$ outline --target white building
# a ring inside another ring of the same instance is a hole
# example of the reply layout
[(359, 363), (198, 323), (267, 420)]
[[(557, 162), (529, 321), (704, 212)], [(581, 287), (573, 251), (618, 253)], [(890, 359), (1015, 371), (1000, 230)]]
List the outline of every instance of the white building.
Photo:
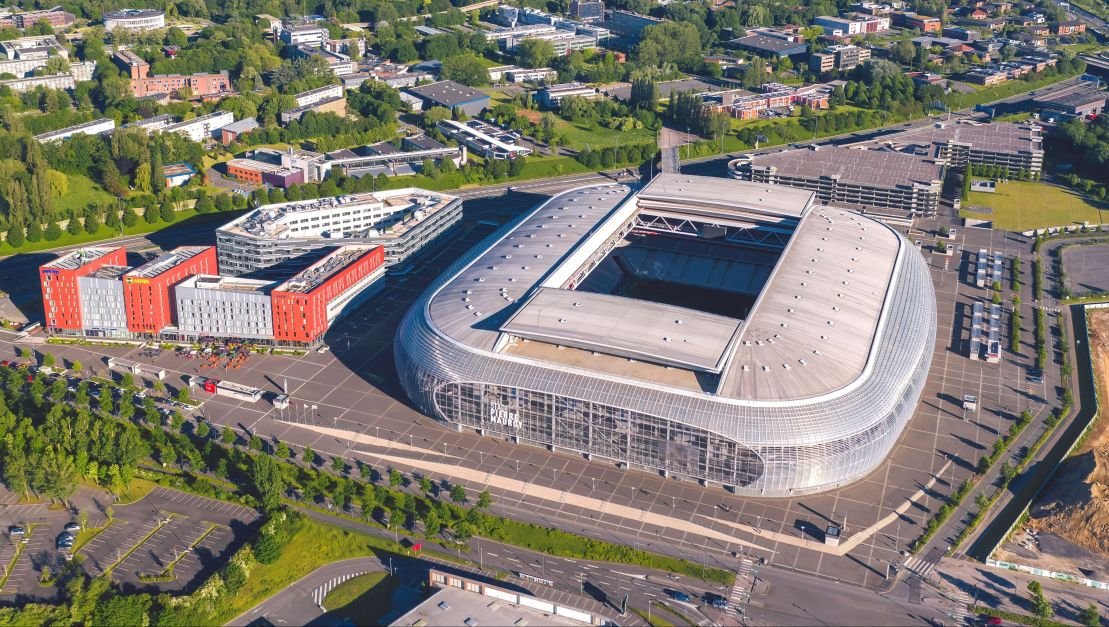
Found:
[(116, 30), (143, 31), (156, 30), (165, 28), (165, 11), (154, 9), (122, 9), (102, 14), (105, 30), (110, 32)]
[(329, 39), (329, 32), (323, 27), (311, 25), (300, 25), (286, 28), (281, 31), (279, 39), (287, 45), (295, 46), (306, 45), (319, 48), (323, 46)]
[(169, 125), (164, 128), (164, 132), (174, 132), (183, 134), (197, 143), (213, 137), (215, 131), (234, 122), (234, 117), (231, 112), (223, 111), (217, 111), (203, 116)]
[(41, 143), (46, 143), (63, 140), (78, 134), (94, 135), (112, 132), (116, 127), (114, 119), (106, 118), (99, 119), (65, 128), (37, 135), (34, 138)]
[(522, 69), (517, 68), (506, 72), (506, 81), (513, 83), (533, 82), (540, 83), (546, 83), (557, 79), (558, 75), (557, 71), (550, 68)]
[(446, 136), (466, 146), (472, 151), (486, 158), (501, 159), (513, 159), (520, 156), (526, 156), (531, 153), (530, 149), (504, 142), (479, 130), (452, 120), (443, 120), (437, 123), (437, 128)]
[(304, 92), (294, 95), (294, 99), (296, 103), (296, 107), (302, 107), (307, 106), (330, 99), (342, 97), (344, 93), (343, 85), (333, 84)]
[(604, 96), (597, 89), (581, 83), (574, 82), (548, 86), (538, 92), (537, 97), (539, 103), (546, 108), (553, 109), (560, 107), (561, 101), (565, 98), (573, 96), (581, 97), (589, 99), (597, 99)]

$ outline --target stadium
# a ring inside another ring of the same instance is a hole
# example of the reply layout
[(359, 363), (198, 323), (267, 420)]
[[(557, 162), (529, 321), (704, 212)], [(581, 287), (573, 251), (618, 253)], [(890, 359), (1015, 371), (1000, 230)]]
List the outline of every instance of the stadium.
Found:
[(915, 248), (891, 228), (857, 213), (816, 204), (810, 191), (725, 179), (663, 173), (636, 193), (621, 185), (585, 187), (557, 195), (488, 238), (455, 263), (417, 301), (401, 323), (394, 346), (398, 370), (405, 391), (420, 410), (459, 429), (473, 428), (484, 434), (614, 461), (619, 465), (720, 485), (744, 495), (787, 496), (830, 490), (865, 476), (884, 460), (914, 412), (930, 364), (936, 324), (935, 296), (926, 264)]

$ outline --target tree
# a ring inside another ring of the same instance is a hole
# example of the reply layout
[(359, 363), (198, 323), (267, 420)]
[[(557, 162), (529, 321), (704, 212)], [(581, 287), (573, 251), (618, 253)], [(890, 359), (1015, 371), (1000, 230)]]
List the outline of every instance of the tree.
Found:
[(47, 226), (44, 236), (47, 241), (55, 241), (61, 237), (62, 231), (56, 220), (51, 220)]
[(37, 218), (32, 218), (26, 229), (26, 238), (28, 242), (35, 243), (41, 241), (44, 235), (42, 227)]
[(70, 365), (70, 369), (74, 371), (78, 375), (80, 375), (83, 369), (83, 364), (78, 360), (73, 360)]
[(641, 77), (633, 79), (629, 98), (629, 107), (632, 109), (641, 109), (654, 112), (657, 108), (657, 104), (659, 99), (659, 89), (656, 82), (650, 78)]
[(490, 494), (487, 489), (479, 494), (477, 503), (476, 507), (480, 509), (486, 509), (490, 507), (492, 503), (492, 499)]
[(768, 74), (765, 61), (760, 57), (754, 57), (748, 65), (743, 74), (742, 83), (743, 87), (758, 87), (767, 82), (768, 78)]
[(198, 438), (204, 439), (208, 438), (211, 432), (211, 427), (207, 421), (202, 420), (197, 423), (196, 429), (196, 433)]
[(175, 215), (174, 203), (167, 198), (161, 204), (159, 210), (159, 216), (161, 220), (167, 223), (174, 223)]
[(310, 446), (306, 446), (302, 454), (302, 460), (310, 465), (314, 465), (316, 463), (317, 455)]
[(143, 220), (148, 224), (157, 224), (159, 220), (160, 210), (158, 206), (150, 199), (143, 211)]
[(53, 368), (56, 363), (56, 358), (52, 353), (48, 352), (44, 354), (43, 359), (42, 365), (48, 368)]
[(452, 500), (457, 503), (462, 503), (466, 501), (467, 495), (464, 485), (458, 484), (452, 484), (450, 491), (450, 495)]
[(17, 249), (23, 246), (25, 242), (25, 232), (23, 224), (15, 220), (9, 227), (6, 238), (9, 245), (13, 248)]
[(403, 485), (403, 475), (398, 470), (394, 469), (390, 469), (388, 475), (389, 473), (389, 483), (391, 487), (397, 487)]
[(284, 480), (279, 465), (271, 456), (263, 454), (255, 456), (252, 477), (255, 491), (265, 511), (270, 512), (276, 511), (280, 507), (282, 495), (284, 494)]
[(462, 54), (442, 60), (441, 77), (447, 80), (451, 80), (471, 87), (488, 85), (490, 81), (488, 72), (480, 58), (472, 54)]
[(149, 625), (149, 612), (152, 602), (151, 595), (144, 593), (127, 593), (117, 592), (110, 595), (106, 601), (102, 599), (96, 603), (91, 623), (99, 625)]
[(555, 57), (556, 55), (553, 45), (550, 41), (542, 39), (527, 39), (517, 44), (514, 52), (518, 63), (524, 67), (529, 68), (540, 68), (547, 67)]
[(231, 445), (235, 443), (237, 437), (234, 431), (230, 427), (226, 426), (221, 430), (221, 439), (223, 443), (227, 445)]
[(125, 208), (122, 213), (122, 225), (129, 228), (136, 226), (138, 222), (138, 218), (134, 210), (130, 208)]
[(276, 446), (274, 454), (276, 458), (283, 459), (287, 459), (291, 457), (291, 452), (289, 447), (284, 441), (279, 441)]
[(1050, 602), (1045, 598), (1041, 584), (1036, 581), (1030, 581), (1027, 587), (1030, 597), (1033, 615), (1041, 621), (1047, 621), (1053, 616), (1053, 609)]
[(1099, 610), (1095, 604), (1091, 603), (1079, 613), (1079, 621), (1086, 627), (1099, 627), (1101, 622)]
[(429, 477), (423, 476), (420, 480), (420, 489), (422, 493), (426, 494), (430, 494), (433, 489), (433, 484)]
[(662, 67), (667, 64), (672, 64), (683, 70), (691, 71), (700, 66), (702, 45), (700, 34), (695, 25), (687, 22), (668, 21), (655, 25), (649, 26), (643, 30), (642, 37), (635, 51), (636, 59), (642, 67)]

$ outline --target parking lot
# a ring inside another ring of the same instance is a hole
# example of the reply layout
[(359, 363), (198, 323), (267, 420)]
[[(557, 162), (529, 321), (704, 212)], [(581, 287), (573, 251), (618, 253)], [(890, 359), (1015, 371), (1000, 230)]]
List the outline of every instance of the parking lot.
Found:
[(1062, 252), (1066, 275), (1067, 286), (1073, 295), (1078, 296), (1109, 293), (1109, 242), (1098, 245), (1067, 246)]
[[(112, 567), (115, 580), (136, 587), (152, 586), (160, 591), (181, 591), (202, 580), (212, 571), (222, 565), (230, 554), (250, 533), (259, 516), (257, 512), (243, 506), (159, 487), (137, 503), (116, 507), (116, 520), (80, 551), (86, 557), (82, 565), (90, 575), (97, 576)], [(172, 563), (174, 581), (144, 584), (139, 577), (160, 575)]]

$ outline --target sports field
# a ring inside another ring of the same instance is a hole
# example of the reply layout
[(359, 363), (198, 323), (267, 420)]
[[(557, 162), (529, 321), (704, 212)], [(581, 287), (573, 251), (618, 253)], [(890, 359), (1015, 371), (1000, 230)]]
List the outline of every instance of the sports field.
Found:
[[(1071, 226), (1088, 221), (1092, 224), (1109, 223), (1109, 206), (1096, 206), (1084, 196), (1066, 188), (1039, 182), (1011, 182), (997, 183), (997, 193), (971, 192), (964, 204), (960, 216), (993, 221), (994, 228), (1012, 231), (1022, 231), (1038, 228)], [(985, 208), (985, 211), (975, 211), (976, 208)]]

